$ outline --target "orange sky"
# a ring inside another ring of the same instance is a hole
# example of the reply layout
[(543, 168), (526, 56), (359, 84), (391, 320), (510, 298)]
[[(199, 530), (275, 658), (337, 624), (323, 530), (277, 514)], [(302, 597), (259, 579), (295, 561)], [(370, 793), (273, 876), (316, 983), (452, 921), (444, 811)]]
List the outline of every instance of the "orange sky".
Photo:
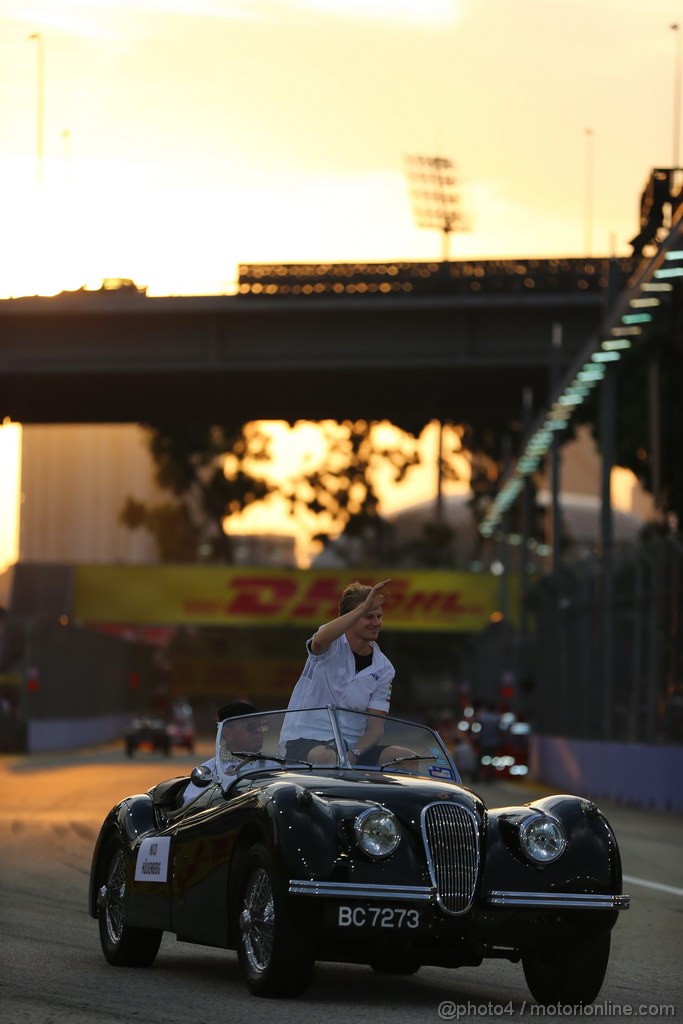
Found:
[[(456, 161), (469, 232), (453, 237), (452, 256), (573, 255), (629, 251), (627, 243), (637, 232), (639, 194), (652, 167), (672, 164), (675, 60), (681, 34), (670, 27), (682, 14), (678, 0), (80, 0), (0, 0), (0, 165), (5, 186), (0, 296), (96, 285), (105, 277), (131, 277), (155, 294), (230, 291), (239, 261), (435, 259), (442, 249), (436, 233), (415, 228), (404, 173), (405, 154), (438, 152)], [(42, 110), (42, 186), (37, 185), (39, 117)]]
[[(442, 253), (438, 234), (414, 226), (403, 161), (409, 153), (442, 154), (456, 162), (468, 232), (452, 237), (452, 258), (626, 253), (638, 227), (639, 196), (652, 167), (672, 165), (675, 145), (676, 67), (683, 31), (671, 31), (681, 14), (681, 0), (79, 0), (0, 0), (0, 167), (4, 188), (0, 272), (0, 297), (98, 286), (104, 277), (130, 277), (156, 295), (233, 292), (239, 262), (435, 259)], [(0, 491), (0, 546), (14, 536), (15, 489)], [(16, 457), (16, 437), (6, 433), (0, 452), (1, 476)]]

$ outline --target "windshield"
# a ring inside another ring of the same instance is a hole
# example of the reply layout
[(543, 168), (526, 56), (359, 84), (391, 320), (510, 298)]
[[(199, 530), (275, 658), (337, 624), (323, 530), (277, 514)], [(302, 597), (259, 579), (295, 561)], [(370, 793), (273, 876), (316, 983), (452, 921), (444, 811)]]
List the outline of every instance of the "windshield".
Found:
[(428, 727), (391, 717), (328, 706), (293, 711), (276, 711), (229, 718), (218, 724), (216, 747), (216, 767), (219, 778), (227, 786), (238, 775), (276, 768), (306, 770), (325, 768), (359, 771), (395, 772), (420, 777), (461, 782), (453, 762), (438, 734)]

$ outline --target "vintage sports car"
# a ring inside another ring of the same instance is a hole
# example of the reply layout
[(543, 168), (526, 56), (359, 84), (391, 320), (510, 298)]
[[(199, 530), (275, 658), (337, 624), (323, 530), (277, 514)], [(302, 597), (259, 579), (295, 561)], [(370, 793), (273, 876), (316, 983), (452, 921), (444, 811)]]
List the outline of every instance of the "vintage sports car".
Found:
[(184, 747), (190, 753), (194, 752), (195, 736), (194, 725), (186, 726), (164, 720), (147, 716), (133, 719), (124, 736), (124, 747), (128, 757), (133, 757), (138, 750), (145, 750), (170, 756), (173, 747)]
[[(366, 964), (380, 973), (413, 974), (424, 964), (453, 968), (497, 957), (521, 963), (531, 994), (540, 1003), (591, 1003), (600, 991), (609, 957), (611, 930), (630, 899), (623, 894), (620, 856), (614, 832), (593, 801), (570, 795), (549, 796), (524, 805), (488, 810), (478, 795), (463, 786), (456, 767), (436, 731), (399, 719), (327, 707), (294, 712), (270, 712), (218, 724), (215, 766), (198, 766), (191, 774), (199, 795), (183, 803), (189, 777), (172, 779), (119, 802), (106, 817), (95, 846), (90, 877), (89, 913), (98, 920), (102, 950), (111, 965), (144, 966), (154, 962), (164, 931), (175, 933), (177, 940), (236, 950), (247, 985), (255, 995), (284, 997), (300, 995), (312, 981), (315, 960)], [(383, 722), (381, 751), (370, 765), (359, 751), (370, 718)], [(288, 757), (285, 738), (317, 736), (316, 763)], [(235, 724), (248, 726), (252, 741), (235, 748)]]

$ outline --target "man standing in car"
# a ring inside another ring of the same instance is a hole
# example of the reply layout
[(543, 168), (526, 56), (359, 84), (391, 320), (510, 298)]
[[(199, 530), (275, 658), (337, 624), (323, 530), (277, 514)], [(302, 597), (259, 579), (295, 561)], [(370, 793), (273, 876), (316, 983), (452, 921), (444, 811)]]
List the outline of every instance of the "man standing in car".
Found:
[[(385, 715), (389, 712), (394, 667), (378, 646), (377, 639), (382, 623), (383, 606), (390, 580), (384, 580), (371, 587), (355, 581), (345, 588), (341, 596), (338, 617), (321, 626), (307, 642), (308, 657), (301, 676), (294, 688), (287, 711), (331, 705), (355, 711)], [(302, 716), (288, 715), (281, 736), (287, 756), (320, 764), (336, 764), (336, 754), (329, 732), (329, 722), (326, 711)], [(392, 755), (392, 748), (377, 746), (384, 728), (380, 716), (366, 719), (355, 718), (366, 726), (364, 734), (353, 736), (348, 752), (349, 762), (354, 765), (362, 756), (364, 763), (382, 763)]]

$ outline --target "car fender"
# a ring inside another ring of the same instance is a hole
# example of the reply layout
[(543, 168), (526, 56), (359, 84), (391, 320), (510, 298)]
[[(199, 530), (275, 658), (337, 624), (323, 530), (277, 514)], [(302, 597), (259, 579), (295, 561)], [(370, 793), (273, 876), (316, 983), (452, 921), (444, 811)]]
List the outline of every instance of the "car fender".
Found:
[[(283, 781), (270, 786), (259, 794), (260, 826), (254, 834), (254, 841), (260, 841), (266, 844), (280, 873), (288, 878), (300, 875), (302, 871), (311, 876), (326, 876), (331, 870), (339, 851), (338, 826), (339, 816), (335, 809), (334, 802), (321, 798), (309, 789), (298, 784)], [(244, 845), (249, 832), (243, 830), (240, 844)]]
[[(541, 799), (522, 806), (500, 808), (489, 812), (486, 840), (486, 854), (481, 882), (482, 894), (502, 889), (529, 892), (548, 887), (560, 892), (603, 892), (607, 894), (621, 894), (622, 876), (620, 855), (614, 835), (606, 819), (592, 801), (580, 797), (561, 795)], [(521, 824), (538, 813), (556, 818), (563, 825), (568, 845), (558, 860), (549, 864), (537, 864), (530, 862), (521, 849), (519, 834)]]
[(113, 835), (120, 835), (128, 859), (132, 862), (134, 855), (134, 846), (140, 838), (156, 828), (156, 821), (152, 799), (147, 793), (132, 796), (125, 799), (112, 808), (103, 822), (95, 844), (90, 872), (88, 906), (90, 916), (97, 918), (97, 894), (104, 869), (103, 860), (109, 838)]

